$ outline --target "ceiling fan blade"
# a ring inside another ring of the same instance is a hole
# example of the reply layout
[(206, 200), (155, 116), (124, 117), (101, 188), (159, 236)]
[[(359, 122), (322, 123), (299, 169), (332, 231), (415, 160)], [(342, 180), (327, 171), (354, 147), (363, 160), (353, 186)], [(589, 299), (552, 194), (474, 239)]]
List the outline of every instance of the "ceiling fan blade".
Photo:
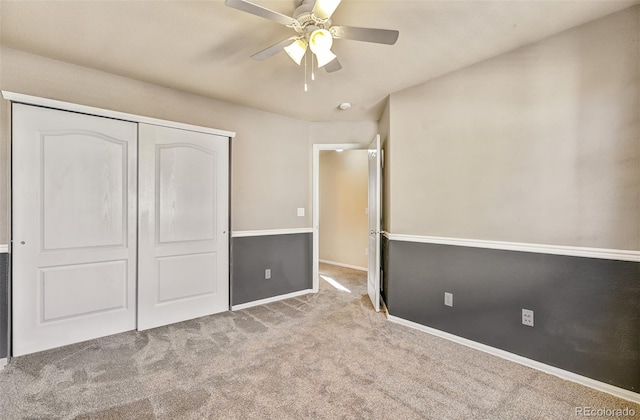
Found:
[(251, 58), (262, 61), (273, 56), (279, 52), (283, 50), (283, 48), (289, 45), (293, 42), (290, 38), (288, 38), (275, 44), (259, 52), (252, 55)]
[(230, 7), (267, 19), (274, 21), (286, 26), (294, 25), (297, 21), (293, 18), (272, 10), (245, 0), (226, 0), (225, 4)]
[(395, 44), (399, 35), (399, 31), (393, 30), (369, 28), (365, 28), (345, 26), (333, 26), (330, 31), (333, 36), (338, 39), (345, 39), (368, 42), (391, 45)]
[(317, 17), (323, 19), (329, 19), (341, 2), (341, 0), (316, 0), (316, 1), (313, 7), (312, 13)]
[(337, 58), (336, 58), (330, 62), (323, 67), (327, 73), (331, 73), (339, 70), (343, 68), (341, 64)]

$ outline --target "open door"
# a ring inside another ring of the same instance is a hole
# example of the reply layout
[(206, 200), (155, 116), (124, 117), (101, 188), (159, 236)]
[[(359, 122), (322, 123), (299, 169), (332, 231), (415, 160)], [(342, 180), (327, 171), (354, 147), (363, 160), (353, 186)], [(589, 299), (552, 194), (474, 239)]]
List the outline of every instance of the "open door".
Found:
[(368, 150), (369, 164), (368, 210), (369, 222), (368, 261), (368, 278), (367, 291), (376, 312), (380, 312), (380, 218), (381, 196), (381, 151), (380, 136), (378, 133), (371, 143)]

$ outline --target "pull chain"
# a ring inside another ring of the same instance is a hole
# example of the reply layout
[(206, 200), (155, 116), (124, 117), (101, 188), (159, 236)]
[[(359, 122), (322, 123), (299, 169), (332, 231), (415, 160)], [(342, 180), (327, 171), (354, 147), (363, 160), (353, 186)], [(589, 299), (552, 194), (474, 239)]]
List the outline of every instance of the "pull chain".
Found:
[(315, 75), (314, 68), (315, 70), (314, 63), (314, 54), (311, 54), (311, 80), (314, 81), (315, 79)]
[(307, 92), (308, 92), (307, 75), (307, 66), (308, 58), (306, 57), (304, 57), (305, 65), (304, 83), (304, 91)]

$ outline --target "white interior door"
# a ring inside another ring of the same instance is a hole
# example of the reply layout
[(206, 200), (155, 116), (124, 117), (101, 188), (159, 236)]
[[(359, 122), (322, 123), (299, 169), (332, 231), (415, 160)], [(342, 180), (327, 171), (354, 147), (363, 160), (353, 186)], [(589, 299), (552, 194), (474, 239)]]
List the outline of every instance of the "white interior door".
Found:
[(139, 242), (138, 329), (142, 330), (228, 310), (229, 304), (228, 190), (229, 176), (229, 141), (227, 137), (144, 124), (139, 124)]
[(367, 288), (369, 296), (376, 312), (380, 312), (380, 229), (381, 185), (381, 152), (380, 135), (376, 135), (369, 147), (368, 153), (369, 161), (368, 213), (369, 217), (368, 270), (368, 281)]
[(17, 356), (134, 329), (136, 324), (136, 202), (137, 125), (133, 123), (20, 104), (13, 104), (13, 213), (13, 355)]

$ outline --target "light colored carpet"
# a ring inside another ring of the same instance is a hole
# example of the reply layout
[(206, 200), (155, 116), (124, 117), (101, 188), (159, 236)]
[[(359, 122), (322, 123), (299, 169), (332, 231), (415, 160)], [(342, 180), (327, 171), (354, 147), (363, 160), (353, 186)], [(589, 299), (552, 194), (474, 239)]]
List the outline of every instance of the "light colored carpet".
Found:
[(0, 374), (0, 418), (180, 419), (185, 418), (263, 419), (339, 418), (434, 419), (543, 419), (575, 418), (575, 407), (610, 408), (632, 408), (640, 416), (640, 406), (632, 403), (442, 339), (392, 323), (373, 311), (366, 295), (366, 273), (327, 265), (321, 265), (321, 274), (336, 281), (350, 292), (340, 290), (322, 280), (320, 293), (243, 310), (206, 317), (144, 332), (129, 332), (14, 359)]

